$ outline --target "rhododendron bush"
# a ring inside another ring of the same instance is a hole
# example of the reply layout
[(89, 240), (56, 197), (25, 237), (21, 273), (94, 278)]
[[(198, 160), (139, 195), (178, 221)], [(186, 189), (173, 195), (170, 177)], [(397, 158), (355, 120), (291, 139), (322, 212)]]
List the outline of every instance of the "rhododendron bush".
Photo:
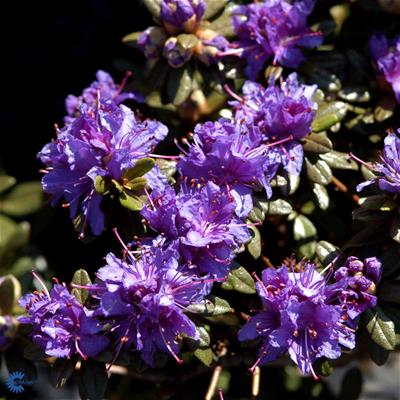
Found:
[[(9, 372), (19, 371), (36, 380), (35, 369), (50, 371), (53, 386), (77, 385), (82, 399), (120, 398), (205, 399), (295, 398), (356, 399), (363, 388), (359, 360), (383, 365), (400, 342), (400, 38), (400, 19), (396, 6), (383, 1), (277, 0), (244, 1), (210, 0), (142, 0), (136, 9), (152, 14), (153, 24), (140, 32), (127, 33), (121, 40), (130, 47), (131, 69), (110, 74), (102, 70), (93, 71), (95, 79), (86, 89), (65, 99), (65, 118), (57, 122), (55, 133), (36, 155), (42, 165), (40, 182), (17, 183), (13, 177), (0, 175), (0, 312), (0, 344)], [(71, 219), (71, 235), (105, 259), (75, 270), (81, 259), (61, 274), (56, 265), (46, 268), (44, 258), (29, 251), (29, 224), (22, 219), (40, 209), (43, 195), (44, 207), (64, 208), (63, 219)], [(345, 371), (341, 390), (334, 392), (329, 376), (337, 368)]]

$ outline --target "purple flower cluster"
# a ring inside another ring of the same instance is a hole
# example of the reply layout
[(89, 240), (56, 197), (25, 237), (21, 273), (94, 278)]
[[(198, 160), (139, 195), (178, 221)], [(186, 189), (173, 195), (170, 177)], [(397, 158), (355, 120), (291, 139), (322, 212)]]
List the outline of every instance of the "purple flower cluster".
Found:
[(142, 248), (137, 258), (127, 249), (127, 260), (121, 260), (111, 253), (106, 256), (106, 265), (97, 272), (98, 282), (91, 287), (99, 301), (99, 306), (95, 314), (107, 322), (112, 323), (112, 331), (116, 339), (115, 359), (124, 346), (140, 351), (143, 359), (149, 366), (154, 366), (154, 356), (157, 351), (170, 353), (179, 363), (183, 362), (178, 357), (183, 334), (194, 339), (199, 339), (199, 334), (195, 325), (184, 312), (187, 307), (195, 303), (199, 303), (210, 290), (212, 286), (201, 279), (178, 266), (178, 256), (173, 249), (162, 249), (154, 246)]
[(292, 68), (297, 67), (302, 61), (304, 57), (299, 47), (313, 48), (322, 43), (322, 36), (320, 32), (313, 32), (307, 25), (307, 18), (313, 9), (316, 0), (301, 0), (291, 3), (284, 0), (266, 0), (262, 2), (258, 2), (238, 7), (234, 10), (233, 17), (234, 28), (239, 39), (231, 45), (232, 49), (225, 52), (225, 55), (238, 55), (247, 61), (246, 75), (254, 81), (268, 59), (273, 56), (273, 63)]
[(229, 43), (224, 37), (209, 29), (204, 27), (200, 27), (200, 22), (206, 10), (206, 3), (202, 0), (162, 0), (160, 4), (160, 14), (159, 21), (161, 26), (153, 26), (148, 28), (141, 33), (137, 42), (139, 48), (144, 54), (147, 59), (154, 60), (165, 58), (172, 68), (180, 68), (185, 64), (194, 56), (206, 65), (210, 65), (214, 63), (218, 60), (218, 54), (224, 51), (228, 47)]
[(215, 122), (208, 122), (196, 125), (194, 132), (193, 140), (189, 152), (184, 155), (178, 163), (177, 167), (182, 176), (193, 182), (203, 183), (209, 181), (213, 182), (232, 196), (237, 204), (236, 212), (239, 217), (246, 217), (252, 209), (252, 190), (265, 188), (267, 195), (271, 196), (271, 189), (267, 180), (264, 166), (268, 160), (268, 147), (263, 144), (263, 136), (256, 126), (250, 127), (225, 119), (221, 119)]
[(75, 118), (79, 116), (82, 104), (85, 104), (95, 110), (99, 97), (103, 100), (108, 100), (113, 102), (117, 105), (128, 99), (131, 99), (140, 102), (144, 102), (144, 97), (139, 94), (131, 92), (122, 92), (125, 81), (120, 85), (115, 84), (111, 75), (104, 71), (100, 70), (96, 73), (96, 80), (88, 88), (84, 89), (82, 94), (78, 97), (73, 95), (68, 95), (65, 101), (66, 110), (68, 115), (64, 119), (64, 123), (71, 123)]
[(391, 42), (382, 34), (374, 34), (370, 40), (370, 47), (373, 58), (374, 58), (379, 75), (381, 76), (390, 84), (399, 104), (400, 102), (400, 37)]
[[(385, 139), (383, 153), (380, 157), (381, 161), (370, 164), (362, 162), (368, 168), (379, 175), (378, 177), (362, 183), (357, 186), (357, 190), (360, 191), (365, 187), (377, 182), (380, 189), (393, 193), (400, 193), (400, 140), (397, 135), (393, 133), (389, 133)], [(400, 130), (398, 130), (399, 134)]]
[(271, 168), (275, 163), (275, 171), (280, 163), (289, 174), (296, 176), (300, 174), (303, 161), (303, 148), (299, 141), (311, 132), (311, 125), (314, 118), (317, 105), (312, 99), (316, 89), (316, 85), (309, 86), (298, 83), (297, 73), (292, 73), (280, 86), (276, 86), (272, 83), (266, 88), (259, 84), (248, 80), (243, 87), (243, 98), (238, 101), (231, 102), (235, 109), (235, 120), (240, 124), (244, 124), (252, 128), (257, 127), (263, 136), (262, 142), (269, 145), (268, 160), (267, 164)]
[(38, 155), (40, 159), (46, 166), (45, 174), (42, 180), (44, 191), (51, 195), (51, 201), (53, 206), (63, 197), (66, 202), (65, 206), (70, 207), (70, 215), (72, 219), (78, 215), (82, 215), (82, 236), (88, 222), (94, 235), (99, 235), (104, 227), (104, 215), (100, 207), (102, 196), (94, 191), (94, 182), (96, 177), (100, 176), (119, 180), (124, 170), (133, 167), (138, 159), (149, 156), (157, 144), (167, 136), (168, 128), (159, 122), (151, 120), (140, 121), (130, 109), (122, 105), (117, 107), (113, 102), (100, 100), (95, 109), (85, 103), (81, 106), (80, 115), (58, 132), (56, 140), (46, 144)]
[(376, 258), (366, 260), (362, 262), (352, 256), (335, 274), (335, 282), (331, 284), (317, 271), (314, 264), (303, 261), (299, 272), (289, 271), (287, 266), (283, 266), (278, 269), (267, 269), (262, 272), (262, 279), (258, 279), (257, 291), (262, 301), (263, 309), (249, 320), (238, 333), (241, 341), (262, 338), (262, 344), (256, 364), (273, 361), (287, 352), (291, 358), (299, 367), (303, 374), (311, 373), (316, 377), (312, 363), (320, 357), (335, 359), (341, 356), (341, 346), (351, 349), (355, 346), (354, 330), (347, 325), (367, 307), (373, 306), (377, 300), (372, 293), (371, 286), (379, 279), (381, 264)]
[(50, 291), (38, 292), (26, 295), (20, 299), (19, 303), (28, 312), (28, 316), (18, 318), (21, 323), (32, 325), (33, 329), (30, 335), (34, 343), (44, 350), (47, 355), (62, 358), (68, 358), (77, 353), (85, 359), (96, 355), (107, 348), (109, 341), (102, 331), (103, 325), (96, 319), (91, 316), (91, 312), (80, 304), (73, 295), (71, 295), (65, 286), (57, 283)]
[(208, 183), (200, 189), (188, 189), (184, 184), (177, 195), (172, 187), (167, 187), (161, 190), (153, 190), (149, 203), (141, 212), (152, 228), (163, 235), (168, 243), (177, 248), (183, 259), (190, 269), (200, 274), (207, 274), (214, 277), (225, 277), (229, 271), (231, 263), (235, 255), (235, 251), (244, 243), (251, 239), (246, 225), (235, 214), (235, 201), (224, 191), (212, 182)]

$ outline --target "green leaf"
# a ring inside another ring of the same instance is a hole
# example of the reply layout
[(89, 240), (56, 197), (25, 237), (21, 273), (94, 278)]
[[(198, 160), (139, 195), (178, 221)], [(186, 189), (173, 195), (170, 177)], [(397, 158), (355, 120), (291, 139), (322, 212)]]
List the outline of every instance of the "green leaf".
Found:
[(307, 176), (309, 180), (318, 184), (322, 185), (326, 185), (330, 183), (332, 179), (332, 173), (331, 169), (328, 164), (324, 161), (319, 159), (313, 164), (306, 156), (305, 160), (306, 162)]
[(318, 258), (324, 266), (326, 266), (335, 259), (339, 253), (337, 247), (326, 241), (320, 241), (317, 243), (316, 250), (316, 254)]
[(227, 4), (227, 0), (205, 0), (206, 8), (203, 18), (204, 20), (208, 20), (210, 19), (220, 12), (225, 6)]
[(391, 238), (398, 243), (400, 243), (400, 215), (396, 215), (393, 219), (392, 223), (390, 227), (390, 231), (389, 233)]
[(326, 210), (329, 206), (330, 201), (328, 192), (327, 191), (326, 187), (322, 185), (317, 183), (312, 184), (313, 188), (313, 192), (317, 201), (318, 205), (322, 210)]
[(214, 354), (210, 347), (206, 347), (208, 348), (199, 348), (195, 350), (193, 354), (197, 358), (204, 364), (208, 367), (212, 364), (214, 356)]
[(393, 350), (396, 344), (395, 325), (393, 321), (392, 321), (387, 317), (379, 306), (366, 310), (364, 314), (365, 320), (367, 321), (366, 328), (370, 334), (372, 339), (379, 345), (383, 348), (387, 350)]
[(83, 361), (81, 365), (79, 390), (80, 394), (83, 399), (100, 400), (104, 398), (104, 394), (106, 389), (108, 377), (107, 376), (105, 365), (104, 363), (100, 363), (91, 359), (86, 360), (88, 361)]
[(256, 292), (255, 283), (252, 277), (245, 268), (241, 266), (236, 262), (234, 260), (231, 270), (228, 275), (226, 280), (221, 287), (226, 290), (234, 290), (241, 293), (252, 294)]
[[(79, 269), (74, 273), (72, 281), (73, 284), (81, 286), (86, 286), (91, 284), (91, 281), (89, 275), (86, 270), (82, 269)], [(89, 291), (86, 289), (77, 288), (73, 288), (71, 292), (81, 304), (85, 303), (89, 295)]]
[(369, 210), (386, 212), (394, 210), (397, 206), (397, 203), (387, 196), (387, 194), (377, 194), (379, 195), (374, 195), (359, 199), (359, 204), (361, 207)]
[(133, 179), (123, 186), (127, 189), (131, 191), (139, 191), (144, 189), (147, 185), (147, 179), (144, 177), (138, 177)]
[(127, 181), (128, 182), (134, 179), (134, 178), (141, 177), (151, 170), (155, 164), (155, 163), (154, 159), (150, 158), (143, 158), (136, 161), (134, 167), (128, 169), (124, 171), (122, 175), (122, 179)]
[(12, 275), (7, 275), (2, 277), (0, 283), (0, 315), (12, 314), (12, 310), (17, 304), (18, 299), (21, 297), (21, 286), (18, 280)]
[(74, 373), (78, 357), (74, 356), (69, 359), (63, 358), (58, 358), (52, 366), (50, 374), (50, 381), (53, 386), (58, 389), (65, 385), (67, 381), (72, 375)]
[(347, 153), (337, 152), (339, 151), (332, 150), (331, 152), (323, 154), (320, 155), (320, 158), (327, 162), (328, 165), (333, 168), (338, 169), (352, 170), (356, 170), (358, 169), (358, 165), (357, 164), (354, 160), (350, 159)]
[(319, 154), (330, 152), (333, 148), (332, 142), (330, 140), (327, 136), (325, 132), (317, 133), (313, 132), (302, 140), (303, 146), (304, 151), (307, 152)]
[(158, 18), (160, 15), (161, 1), (163, 0), (142, 0), (143, 3), (151, 14), (155, 17)]
[(294, 193), (297, 189), (299, 185), (300, 181), (300, 176), (290, 175), (288, 175), (286, 171), (284, 171), (279, 174), (276, 175), (271, 181), (271, 186), (279, 188), (282, 194), (286, 197)]
[(246, 247), (251, 256), (255, 259), (258, 259), (261, 255), (262, 249), (261, 236), (256, 226), (249, 226), (249, 228), (252, 232), (253, 236), (251, 240), (247, 243)]
[(200, 303), (192, 304), (186, 308), (189, 312), (197, 314), (212, 316), (223, 315), (221, 314), (231, 313), (232, 309), (227, 301), (221, 298), (214, 296), (208, 296), (207, 298), (203, 299)]
[(94, 186), (94, 188), (97, 193), (102, 195), (108, 190), (107, 183), (104, 177), (100, 175), (99, 175), (95, 177)]
[(262, 208), (266, 215), (289, 215), (293, 210), (293, 209), (290, 203), (285, 200), (281, 199), (275, 199), (277, 200), (261, 201), (260, 202), (260, 206), (261, 204)]
[(142, 32), (138, 31), (140, 32), (133, 32), (124, 36), (122, 39), (122, 42), (130, 46), (136, 47), (137, 43), (137, 41)]
[(120, 194), (119, 199), (121, 205), (128, 209), (132, 211), (141, 211), (144, 205), (144, 201), (143, 197), (135, 195), (126, 191), (125, 191)]
[(160, 169), (167, 177), (171, 179), (174, 175), (176, 172), (176, 162), (171, 160), (159, 159), (157, 159), (156, 162), (157, 165)]
[(14, 177), (5, 175), (0, 175), (0, 194), (1, 194), (9, 189), (16, 184), (17, 180)]
[(50, 357), (45, 353), (43, 349), (39, 347), (35, 344), (31, 342), (29, 342), (24, 348), (24, 352), (23, 354), (25, 359), (32, 361), (42, 361)]
[(358, 87), (348, 87), (344, 88), (338, 92), (338, 97), (348, 102), (353, 102), (364, 103), (370, 101), (370, 95), (369, 91), (364, 88)]
[(357, 400), (362, 392), (362, 385), (363, 381), (361, 372), (358, 367), (354, 367), (347, 371), (347, 372), (343, 379), (341, 387), (341, 392), (338, 398), (341, 400)]
[(253, 208), (248, 217), (251, 222), (257, 223), (261, 223), (264, 221), (265, 217), (265, 213), (261, 204), (261, 202), (258, 198), (254, 197), (253, 198)]
[[(231, 11), (233, 7), (227, 7), (223, 13), (207, 27), (220, 35), (224, 36), (225, 38), (229, 38), (235, 36), (235, 33), (232, 21)], [(214, 0), (210, 0), (213, 1), (214, 3)]]
[(389, 282), (385, 282), (380, 285), (379, 288), (378, 293), (378, 297), (380, 300), (392, 303), (399, 304), (400, 306), (400, 282), (396, 281), (391, 282), (390, 280)]
[(390, 353), (388, 350), (384, 349), (380, 346), (370, 339), (367, 346), (366, 345), (367, 349), (372, 361), (379, 366), (381, 366), (385, 364), (388, 358)]
[(43, 194), (40, 182), (26, 182), (17, 185), (4, 197), (0, 203), (0, 210), (5, 213), (12, 216), (18, 216), (16, 217), (27, 215), (38, 211), (42, 205)]
[(171, 69), (168, 77), (167, 86), (167, 91), (170, 102), (177, 106), (181, 105), (188, 98), (192, 91), (193, 84), (192, 80), (193, 80), (192, 72), (190, 67), (183, 67), (178, 69)]
[(312, 130), (315, 132), (319, 132), (324, 131), (328, 129), (344, 118), (347, 112), (348, 108), (346, 103), (338, 101), (334, 101), (327, 103), (323, 103), (318, 109), (314, 120), (312, 124)]
[(198, 326), (197, 329), (199, 333), (200, 338), (199, 339), (199, 347), (205, 347), (210, 345), (210, 340), (211, 342), (210, 336), (207, 330), (204, 326)]
[(182, 33), (184, 34), (179, 34), (177, 37), (177, 42), (180, 47), (185, 51), (190, 51), (194, 50), (199, 43), (199, 39), (193, 34), (188, 34)]
[(310, 259), (314, 256), (316, 249), (316, 243), (317, 231), (314, 225), (306, 216), (302, 215), (298, 215), (294, 220), (293, 231), (294, 239), (296, 240), (299, 254), (306, 257)]

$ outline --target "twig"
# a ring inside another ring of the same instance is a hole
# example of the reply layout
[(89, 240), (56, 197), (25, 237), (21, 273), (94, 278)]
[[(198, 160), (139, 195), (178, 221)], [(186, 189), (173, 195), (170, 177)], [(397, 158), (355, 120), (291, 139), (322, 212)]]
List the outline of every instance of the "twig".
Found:
[(259, 393), (260, 385), (260, 375), (261, 371), (259, 366), (255, 367), (252, 378), (252, 400), (255, 400)]
[(213, 374), (211, 378), (207, 393), (206, 392), (205, 400), (212, 400), (212, 399), (214, 396), (216, 391), (216, 387), (218, 382), (218, 380), (222, 371), (222, 367), (220, 366), (216, 366), (218, 367), (215, 367)]
[(351, 193), (346, 185), (334, 176), (332, 176), (332, 182), (338, 190), (348, 195), (352, 200), (358, 204), (360, 199), (360, 198), (358, 195)]

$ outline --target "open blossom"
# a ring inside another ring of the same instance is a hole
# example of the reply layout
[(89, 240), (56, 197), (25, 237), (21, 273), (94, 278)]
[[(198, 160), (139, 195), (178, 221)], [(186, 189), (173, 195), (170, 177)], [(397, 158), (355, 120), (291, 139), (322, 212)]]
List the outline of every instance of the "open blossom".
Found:
[[(362, 183), (357, 186), (357, 190), (360, 191), (365, 187), (377, 182), (380, 189), (393, 193), (400, 193), (400, 139), (395, 133), (389, 133), (384, 141), (384, 146), (382, 155), (380, 157), (380, 162), (370, 163), (361, 162), (372, 171), (377, 174), (377, 177)], [(400, 135), (400, 130), (398, 130), (398, 131)]]
[(47, 355), (62, 358), (69, 358), (76, 353), (80, 354), (83, 358), (94, 356), (104, 350), (108, 346), (109, 341), (102, 332), (103, 327), (96, 318), (91, 317), (91, 312), (80, 304), (73, 295), (71, 295), (65, 286), (57, 283), (49, 292), (38, 292), (26, 295), (20, 299), (19, 303), (28, 312), (28, 316), (17, 318), (22, 323), (32, 325), (32, 331), (30, 335), (34, 343), (44, 350)]
[(249, 78), (255, 80), (268, 59), (272, 58), (274, 64), (279, 64), (286, 67), (295, 68), (300, 64), (304, 57), (300, 47), (313, 48), (322, 43), (322, 36), (320, 32), (313, 32), (307, 25), (307, 18), (314, 6), (316, 0), (301, 0), (291, 3), (284, 0), (266, 0), (238, 7), (233, 11), (233, 25), (239, 40), (232, 45), (233, 49), (224, 53), (228, 55), (238, 55), (247, 61), (246, 73)]
[(316, 269), (314, 264), (303, 261), (300, 272), (290, 272), (285, 265), (277, 269), (265, 269), (257, 283), (257, 292), (262, 301), (263, 309), (250, 319), (239, 331), (239, 339), (243, 341), (261, 338), (262, 343), (259, 353), (259, 357), (255, 365), (273, 361), (287, 352), (291, 358), (299, 367), (303, 374), (311, 373), (316, 376), (312, 365), (315, 360), (321, 357), (333, 359), (339, 358), (341, 354), (341, 345), (350, 349), (355, 345), (354, 331), (346, 325), (345, 314), (337, 294), (348, 285), (347, 281), (337, 282), (329, 285), (326, 280)]
[(65, 123), (70, 123), (78, 116), (79, 116), (81, 105), (85, 104), (93, 108), (96, 107), (98, 96), (104, 100), (109, 100), (117, 104), (119, 104), (128, 99), (132, 99), (138, 102), (143, 102), (144, 98), (142, 95), (131, 92), (122, 92), (123, 85), (117, 85), (115, 84), (111, 75), (104, 71), (100, 70), (96, 73), (96, 79), (89, 87), (84, 89), (82, 94), (79, 97), (72, 95), (67, 96), (65, 103), (68, 116), (65, 117)]
[(101, 101), (95, 110), (86, 104), (82, 104), (79, 117), (59, 131), (56, 140), (49, 143), (39, 152), (38, 157), (46, 166), (45, 174), (42, 180), (44, 191), (51, 195), (51, 202), (54, 206), (62, 197), (66, 201), (65, 206), (70, 208), (70, 215), (73, 220), (79, 214), (82, 218), (82, 235), (88, 223), (94, 235), (99, 235), (104, 227), (104, 216), (100, 206), (102, 196), (94, 191), (94, 183), (96, 176), (102, 176), (119, 180), (124, 170), (133, 167), (138, 159), (147, 157), (159, 142), (165, 138), (169, 129), (158, 121), (148, 120), (140, 121), (130, 109), (122, 105), (118, 106), (111, 102)]
[(235, 201), (226, 193), (213, 183), (209, 182), (200, 189), (188, 189), (183, 186), (177, 195), (172, 187), (168, 187), (162, 190), (153, 190), (150, 203), (141, 212), (153, 229), (164, 235), (167, 241), (175, 243), (181, 255), (189, 267), (196, 269), (198, 273), (219, 277), (225, 277), (228, 272), (236, 250), (244, 243), (251, 239), (246, 225), (235, 215)]
[(106, 265), (97, 272), (98, 282), (91, 287), (99, 301), (99, 307), (96, 314), (113, 325), (112, 330), (116, 339), (115, 359), (123, 346), (136, 349), (140, 352), (143, 359), (148, 365), (154, 366), (154, 356), (157, 351), (170, 353), (179, 363), (183, 362), (179, 359), (180, 344), (183, 334), (198, 340), (199, 334), (195, 325), (184, 312), (186, 308), (192, 304), (199, 303), (210, 290), (212, 286), (194, 275), (182, 271), (178, 264), (177, 255), (172, 252), (166, 252), (156, 247), (143, 247), (140, 254), (136, 259), (130, 251), (126, 260), (121, 260), (111, 253), (106, 256)]
[(189, 33), (191, 33), (195, 31), (200, 21), (204, 14), (206, 7), (204, 0), (162, 0), (160, 6), (160, 18), (165, 27), (168, 32), (173, 33), (184, 30)]
[(193, 138), (193, 142), (190, 146), (189, 152), (184, 155), (178, 163), (177, 167), (182, 176), (194, 182), (201, 182), (211, 181), (225, 190), (234, 198), (237, 204), (236, 210), (238, 217), (246, 217), (253, 208), (252, 195), (253, 189), (265, 188), (268, 196), (273, 194), (267, 178), (264, 166), (268, 159), (268, 146), (263, 144), (263, 137), (257, 126), (250, 127), (225, 119), (221, 119), (215, 122), (208, 122), (196, 125)]
[(298, 83), (297, 73), (292, 73), (280, 86), (276, 86), (272, 83), (266, 88), (259, 84), (248, 80), (243, 87), (243, 97), (241, 101), (231, 102), (235, 109), (235, 119), (238, 124), (245, 124), (251, 127), (257, 127), (263, 135), (262, 141), (271, 144), (278, 144), (270, 147), (266, 167), (270, 168), (271, 160), (276, 164), (281, 164), (288, 173), (296, 176), (300, 174), (303, 161), (303, 148), (299, 141), (311, 132), (311, 125), (314, 118), (317, 105), (312, 99), (316, 89), (316, 85), (305, 85)]
[(378, 72), (391, 86), (398, 102), (400, 103), (400, 37), (391, 42), (382, 34), (374, 34), (370, 40), (370, 47), (372, 55), (375, 61)]

